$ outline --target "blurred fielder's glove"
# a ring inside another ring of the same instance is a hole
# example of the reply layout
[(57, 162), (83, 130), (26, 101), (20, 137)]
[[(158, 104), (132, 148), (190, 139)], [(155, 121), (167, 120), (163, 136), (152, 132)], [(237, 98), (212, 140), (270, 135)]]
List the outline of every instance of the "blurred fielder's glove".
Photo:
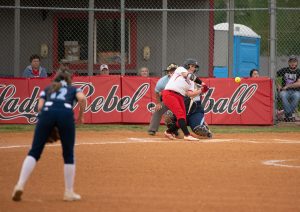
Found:
[(57, 127), (53, 127), (53, 128), (48, 138), (47, 139), (46, 143), (53, 143), (59, 140), (60, 139), (59, 132)]

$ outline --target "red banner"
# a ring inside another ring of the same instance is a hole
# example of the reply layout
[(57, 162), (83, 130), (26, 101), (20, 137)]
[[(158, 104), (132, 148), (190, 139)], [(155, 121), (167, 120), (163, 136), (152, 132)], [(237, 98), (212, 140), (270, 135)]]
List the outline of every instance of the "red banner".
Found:
[[(152, 109), (155, 105), (155, 94), (154, 89), (158, 78), (149, 78), (112, 75), (112, 76), (73, 77), (73, 85), (82, 88), (88, 99), (85, 114), (85, 123), (149, 123)], [(239, 83), (235, 83), (233, 79), (227, 79), (205, 78), (203, 80), (210, 88), (203, 98), (203, 104), (205, 108), (207, 124), (265, 125), (273, 125), (273, 110), (272, 83), (270, 79), (266, 78), (245, 78)], [(40, 91), (44, 89), (50, 83), (50, 79), (40, 79), (0, 78), (0, 123), (35, 123), (37, 112), (37, 101)], [(75, 115), (78, 111), (78, 107), (75, 104)]]
[(120, 111), (122, 104), (122, 95), (121, 80), (120, 76), (96, 76), (89, 79), (91, 84), (89, 89), (93, 89), (93, 93), (90, 94), (90, 100), (87, 108), (87, 112), (91, 114), (91, 123), (118, 123), (122, 122), (122, 114)]
[(152, 96), (151, 87), (151, 78), (145, 77), (124, 77), (122, 81), (122, 93), (123, 97), (128, 97), (128, 103), (125, 105), (128, 105), (128, 110), (124, 113), (122, 118), (124, 123), (148, 123), (151, 117), (151, 113), (149, 112), (150, 108), (148, 108), (148, 103), (149, 105), (152, 101), (151, 96)]
[(271, 80), (266, 78), (250, 78), (244, 79), (239, 83), (235, 83), (233, 79), (219, 79), (214, 78), (209, 80), (210, 85), (210, 89), (203, 100), (203, 104), (205, 104), (205, 113), (211, 113), (211, 120), (210, 124), (238, 124), (255, 125), (253, 124), (262, 125), (269, 125), (273, 123), (272, 88)]

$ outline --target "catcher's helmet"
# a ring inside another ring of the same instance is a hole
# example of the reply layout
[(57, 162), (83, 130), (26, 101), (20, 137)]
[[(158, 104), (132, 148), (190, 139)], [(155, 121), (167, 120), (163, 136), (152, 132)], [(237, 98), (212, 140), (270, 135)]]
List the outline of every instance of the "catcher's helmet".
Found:
[(195, 65), (197, 69), (199, 67), (199, 63), (194, 59), (189, 58), (191, 59), (186, 59), (184, 62), (183, 67), (187, 69), (189, 69), (189, 65)]

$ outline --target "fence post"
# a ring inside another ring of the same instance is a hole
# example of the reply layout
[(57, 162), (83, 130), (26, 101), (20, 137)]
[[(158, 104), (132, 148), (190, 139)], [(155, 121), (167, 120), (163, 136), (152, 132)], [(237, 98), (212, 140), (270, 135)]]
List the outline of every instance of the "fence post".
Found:
[(94, 57), (93, 42), (94, 36), (93, 38), (94, 32), (94, 0), (89, 0), (89, 11), (88, 28), (88, 75), (91, 76), (93, 75), (94, 63)]
[(16, 5), (14, 16), (14, 21), (15, 19), (14, 26), (14, 77), (19, 77), (20, 75), (20, 7), (20, 0), (15, 0), (15, 7)]
[(121, 75), (125, 76), (125, 0), (120, 0), (121, 9), (120, 13), (121, 11), (121, 21), (120, 19), (121, 23)]
[(276, 0), (270, 0), (270, 5), (269, 3), (270, 11), (270, 59), (269, 63), (270, 73), (270, 77), (272, 81), (273, 93), (273, 109), (274, 107), (273, 114), (273, 123), (276, 124), (276, 111), (277, 107), (276, 94), (276, 69)]
[(233, 55), (234, 47), (233, 49), (234, 35), (234, 9), (235, 5), (234, 0), (228, 0), (229, 2), (229, 9), (228, 26), (228, 76), (229, 78), (233, 77)]
[(270, 68), (270, 77), (274, 79), (275, 78), (276, 68), (276, 0), (270, 0), (270, 38), (270, 62), (269, 60)]
[[(167, 12), (168, 11), (164, 10), (162, 14), (162, 68), (165, 68), (167, 65)], [(164, 9), (166, 9), (169, 7), (167, 6), (168, 0), (162, 0), (163, 8)], [(162, 72), (161, 75), (163, 74)]]

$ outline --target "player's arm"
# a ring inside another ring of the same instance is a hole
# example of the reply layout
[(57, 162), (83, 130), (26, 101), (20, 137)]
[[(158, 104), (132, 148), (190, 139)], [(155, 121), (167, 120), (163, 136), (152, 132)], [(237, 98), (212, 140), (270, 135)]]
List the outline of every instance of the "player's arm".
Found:
[(41, 111), (43, 106), (45, 102), (45, 99), (43, 98), (39, 98), (38, 103), (38, 112), (40, 112)]
[(155, 111), (159, 111), (162, 107), (161, 95), (162, 95), (161, 93), (163, 90), (165, 86), (165, 84), (164, 84), (162, 79), (163, 78), (159, 79), (156, 85), (155, 89), (156, 105), (154, 109)]
[(48, 93), (48, 88), (44, 89), (46, 90), (41, 91), (40, 96), (39, 94), (38, 105), (38, 114), (42, 109), (46, 100), (46, 93)]
[(197, 88), (200, 89), (201, 89), (201, 95), (206, 93), (209, 89), (209, 87), (205, 84), (207, 83), (202, 82), (201, 85), (197, 84), (196, 85)]
[(84, 122), (84, 118), (83, 114), (86, 106), (86, 96), (82, 93), (84, 92), (77, 92), (76, 95), (76, 97), (78, 101), (79, 109), (79, 113), (77, 123), (80, 124)]
[(188, 97), (194, 97), (199, 95), (203, 92), (202, 91), (201, 89), (197, 89), (193, 90), (188, 90), (186, 94), (187, 94)]
[(201, 85), (202, 83), (203, 82), (199, 79), (201, 78), (196, 77), (196, 75), (192, 73), (188, 73), (187, 75), (187, 79), (188, 79), (195, 82), (197, 84)]
[(156, 102), (155, 111), (157, 111), (161, 109), (162, 107), (161, 103), (162, 105), (161, 98), (161, 93), (159, 92), (155, 92), (156, 98)]
[(183, 67), (179, 67), (175, 70), (174, 74), (176, 74), (180, 75), (185, 78), (186, 78), (189, 72), (184, 68)]

